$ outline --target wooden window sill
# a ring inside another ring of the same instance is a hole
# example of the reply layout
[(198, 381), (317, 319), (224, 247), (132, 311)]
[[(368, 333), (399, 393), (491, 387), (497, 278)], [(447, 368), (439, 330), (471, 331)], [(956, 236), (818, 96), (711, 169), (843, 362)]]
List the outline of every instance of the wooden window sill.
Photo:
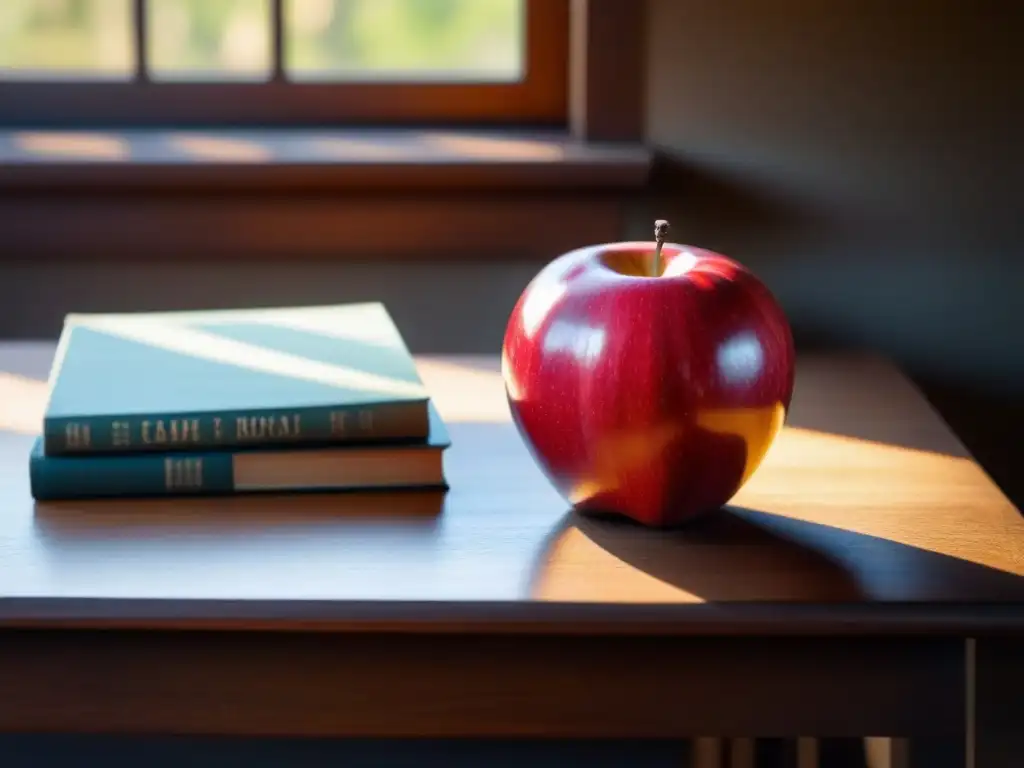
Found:
[(406, 193), (424, 190), (451, 192), (475, 190), (537, 192), (623, 190), (645, 186), (652, 162), (651, 152), (640, 143), (585, 143), (554, 132), (435, 130), (322, 130), (288, 129), (246, 130), (174, 130), (60, 131), (54, 130), (0, 130), (0, 194), (37, 192), (107, 194), (122, 192), (255, 193), (380, 191)]
[(621, 239), (630, 206), (646, 186), (652, 155), (642, 144), (577, 142), (559, 134), (419, 130), (385, 131), (282, 131), (0, 131), (0, 264), (45, 260), (85, 263), (114, 260), (179, 262), (224, 257), (236, 262), (259, 261), (402, 259), (545, 259), (581, 244)]

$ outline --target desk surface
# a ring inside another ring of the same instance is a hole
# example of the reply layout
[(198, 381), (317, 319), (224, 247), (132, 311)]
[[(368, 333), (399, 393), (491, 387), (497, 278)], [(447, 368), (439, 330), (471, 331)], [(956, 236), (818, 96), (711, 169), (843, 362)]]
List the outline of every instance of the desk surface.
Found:
[(836, 633), (946, 631), (956, 633), (1024, 628), (1024, 520), (910, 383), (884, 360), (852, 356), (802, 357), (789, 421), (761, 467), (726, 511), (682, 531), (667, 533), (573, 515), (536, 468), (508, 418), (496, 357), (419, 358), (420, 371), (450, 426), (454, 443), (445, 460), (451, 488), (447, 494), (336, 495), (33, 504), (28, 487), (27, 454), (40, 422), (53, 345), (38, 343), (0, 344), (0, 625), (458, 631), (638, 632), (675, 634)]

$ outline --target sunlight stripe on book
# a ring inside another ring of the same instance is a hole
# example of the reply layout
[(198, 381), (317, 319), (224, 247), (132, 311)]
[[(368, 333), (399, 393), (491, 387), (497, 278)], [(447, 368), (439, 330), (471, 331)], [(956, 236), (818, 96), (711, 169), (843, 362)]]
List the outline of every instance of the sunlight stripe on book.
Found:
[[(339, 323), (336, 307), (305, 307), (276, 310), (272, 313), (254, 313), (248, 322), (282, 327), (344, 340), (389, 346), (396, 343), (404, 344), (397, 327), (390, 322), (384, 323), (376, 321), (385, 312), (382, 305), (369, 305), (363, 307), (367, 322), (362, 324), (350, 323)], [(357, 308), (354, 304), (352, 310)]]
[(182, 354), (251, 370), (264, 372), (331, 386), (360, 389), (380, 396), (427, 397), (427, 392), (421, 383), (404, 381), (334, 364), (330, 364), (222, 337), (214, 334), (192, 329), (180, 324), (165, 324), (150, 318), (142, 318), (128, 323), (122, 317), (112, 321), (101, 316), (77, 318), (79, 326)]

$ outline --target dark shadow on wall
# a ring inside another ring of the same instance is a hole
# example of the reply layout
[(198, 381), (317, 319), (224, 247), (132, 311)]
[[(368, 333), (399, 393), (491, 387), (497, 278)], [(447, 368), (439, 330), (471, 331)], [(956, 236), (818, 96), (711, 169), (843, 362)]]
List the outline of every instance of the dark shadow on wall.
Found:
[(939, 381), (916, 379), (916, 383), (926, 395), (933, 406), (944, 418), (975, 458), (1020, 511), (1024, 514), (1024, 477), (1020, 465), (1024, 451), (1021, 447), (1021, 440), (1024, 433), (1024, 403), (1019, 399), (1001, 398), (974, 392), (965, 387), (952, 386)]
[[(673, 236), (677, 241), (734, 254), (745, 240), (757, 245), (758, 249), (774, 252), (778, 246), (783, 246), (780, 252), (792, 247), (795, 242), (813, 243), (836, 229), (837, 223), (823, 204), (782, 192), (768, 179), (755, 180), (745, 176), (742, 169), (725, 170), (714, 167), (714, 158), (685, 158), (676, 153), (661, 152), (656, 158), (652, 174), (650, 202), (662, 213), (672, 212)], [(637, 236), (645, 238), (650, 236), (646, 231), (638, 231)]]

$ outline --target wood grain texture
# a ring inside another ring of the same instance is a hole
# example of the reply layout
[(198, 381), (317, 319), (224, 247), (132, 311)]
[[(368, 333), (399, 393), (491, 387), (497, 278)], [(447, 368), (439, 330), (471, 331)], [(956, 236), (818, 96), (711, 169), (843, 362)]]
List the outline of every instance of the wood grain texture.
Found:
[(446, 636), (282, 633), (6, 630), (0, 638), (0, 731), (214, 734), (222, 735), (403, 737), (524, 736), (539, 738), (682, 738), (703, 734), (784, 736), (810, 732), (846, 737), (866, 733), (907, 734), (912, 737), (962, 730), (962, 643), (948, 639), (779, 638), (765, 639)]
[(446, 496), (383, 494), (34, 504), (29, 496), (26, 456), (42, 410), (51, 345), (4, 345), (0, 356), (0, 592), (0, 622), (9, 626), (207, 627), (293, 629), (664, 634), (838, 634), (1020, 631), (1024, 626), (1024, 521), (905, 378), (881, 360), (857, 357), (807, 357), (800, 361), (791, 420), (759, 471), (726, 511), (682, 531), (658, 534), (626, 524), (575, 517), (542, 477), (510, 423), (496, 360), (489, 358), (422, 358), (419, 369), (450, 426), (454, 443), (445, 462), (452, 489)]
[(208, 198), (227, 192), (250, 194), (268, 189), (278, 194), (302, 192), (388, 192), (408, 195), (424, 189), (491, 191), (504, 195), (517, 191), (639, 189), (647, 182), (654, 152), (638, 143), (585, 142), (568, 137), (565, 131), (433, 129), (163, 129), (83, 130), (0, 129), (0, 191), (7, 193), (72, 192), (115, 194), (134, 191), (189, 192)]

